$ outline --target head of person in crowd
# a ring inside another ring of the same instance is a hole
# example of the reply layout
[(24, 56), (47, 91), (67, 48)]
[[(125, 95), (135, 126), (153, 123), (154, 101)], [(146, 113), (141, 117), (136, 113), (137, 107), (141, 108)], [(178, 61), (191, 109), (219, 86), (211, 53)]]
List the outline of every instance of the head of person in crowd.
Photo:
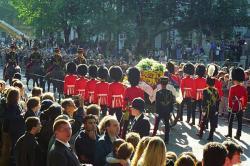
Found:
[(73, 99), (71, 98), (67, 98), (62, 101), (61, 105), (63, 109), (64, 114), (66, 114), (70, 117), (72, 118), (75, 111), (76, 111), (77, 107), (76, 107)]
[(86, 64), (81, 64), (77, 66), (77, 75), (80, 76), (85, 77), (88, 71), (88, 68)]
[(120, 66), (112, 66), (109, 68), (109, 72), (110, 78), (111, 78), (113, 82), (118, 82), (122, 80), (123, 74), (122, 70)]
[(116, 139), (112, 144), (112, 151), (115, 157), (117, 157), (118, 148), (119, 148), (121, 144), (125, 143), (126, 142), (122, 139)]
[(5, 90), (6, 82), (2, 80), (0, 80), (0, 93), (1, 93)]
[(78, 56), (83, 57), (81, 56), (85, 56), (85, 52), (83, 48), (78, 48), (77, 52), (78, 54)]
[(52, 101), (55, 102), (55, 100), (54, 93), (50, 92), (46, 92), (44, 93), (43, 93), (42, 97), (42, 101), (47, 100), (47, 99)]
[(179, 158), (184, 155), (189, 156), (192, 158), (196, 165), (197, 160), (198, 161), (195, 155), (193, 154), (195, 153), (189, 152), (184, 152), (180, 154), (179, 157)]
[(53, 101), (48, 99), (44, 100), (41, 102), (41, 107), (40, 111), (43, 112), (49, 108), (53, 103)]
[(36, 134), (37, 136), (38, 132), (39, 134), (42, 126), (39, 118), (37, 117), (29, 117), (25, 120), (26, 130), (26, 131), (35, 136)]
[(104, 131), (104, 133), (105, 131), (107, 135), (108, 134), (110, 138), (116, 138), (118, 136), (120, 129), (120, 125), (117, 119), (116, 118), (116, 117), (108, 115), (109, 116), (106, 116), (101, 120), (99, 124), (100, 128), (99, 127), (101, 133), (103, 129)]
[(209, 64), (207, 68), (207, 74), (209, 77), (213, 77), (216, 78), (217, 77), (219, 72), (219, 68), (218, 65), (214, 64)]
[(96, 65), (90, 65), (88, 69), (89, 76), (91, 79), (95, 79), (96, 78), (98, 73), (97, 74), (98, 69)]
[(125, 137), (126, 142), (131, 143), (133, 146), (135, 150), (140, 140), (140, 135), (138, 133), (132, 132), (130, 132), (126, 134), (126, 139)]
[(15, 87), (19, 89), (21, 97), (22, 96), (26, 95), (25, 94), (25, 91), (23, 83), (20, 81), (16, 81), (13, 83), (13, 87)]
[(96, 118), (99, 122), (100, 117), (100, 113), (101, 107), (99, 105), (95, 104), (89, 104), (91, 105), (87, 106), (86, 111), (86, 115), (92, 114), (92, 115), (96, 116)]
[(243, 150), (241, 146), (236, 143), (232, 141), (228, 140), (229, 141), (224, 141), (223, 144), (226, 148), (228, 152), (227, 156), (229, 160), (228, 161), (228, 165), (226, 166), (234, 166), (236, 164), (240, 164), (241, 162), (241, 154), (243, 154)]
[(234, 84), (238, 84), (244, 81), (245, 81), (245, 74), (243, 69), (239, 67), (235, 67), (237, 68), (233, 68), (231, 73), (231, 77)]
[(161, 88), (164, 89), (166, 89), (167, 83), (168, 85), (169, 78), (165, 76), (162, 76), (160, 79)]
[(189, 62), (185, 64), (183, 68), (184, 75), (185, 74), (191, 76), (194, 74), (195, 70), (195, 69), (194, 65), (190, 62)]
[(67, 74), (75, 74), (76, 72), (76, 64), (73, 62), (69, 62), (68, 64), (67, 62), (66, 68)]
[(137, 165), (138, 162), (141, 157), (141, 156), (143, 153), (149, 142), (151, 138), (152, 137), (150, 137), (146, 136), (148, 137), (143, 137), (139, 142), (135, 150), (134, 156), (131, 162), (131, 165)]
[(20, 99), (20, 94), (19, 89), (13, 87), (9, 88), (9, 89), (7, 93), (7, 106), (13, 106), (18, 105), (18, 103)]
[(173, 166), (195, 166), (195, 161), (192, 159), (193, 158), (188, 155), (183, 155), (179, 157), (175, 163), (175, 165)]
[(57, 56), (61, 56), (61, 51), (59, 47), (55, 47), (57, 48), (54, 48), (54, 54)]
[(28, 99), (27, 104), (27, 110), (28, 110), (32, 111), (37, 115), (40, 110), (41, 106), (40, 102), (40, 98), (38, 97), (32, 97)]
[(132, 112), (131, 112), (133, 116), (137, 117), (141, 115), (141, 114), (145, 112), (145, 102), (142, 98), (138, 97), (139, 98), (135, 98), (132, 102)]
[(123, 143), (119, 146), (119, 147), (117, 151), (117, 158), (120, 159), (125, 160), (129, 160), (131, 157), (134, 151), (134, 147), (131, 143), (125, 142)]
[(128, 69), (128, 80), (131, 86), (137, 86), (139, 84), (140, 78), (140, 73), (139, 69), (135, 67), (132, 67)]
[(171, 74), (175, 74), (175, 66), (173, 62), (174, 61), (168, 61), (166, 65), (166, 68), (170, 75)]
[(173, 151), (170, 151), (166, 152), (166, 166), (174, 166), (175, 161), (177, 160), (177, 156), (176, 153), (172, 152)]
[(204, 64), (198, 64), (195, 69), (195, 74), (200, 78), (204, 77), (206, 72), (206, 68)]
[(34, 87), (31, 92), (33, 98), (34, 97), (41, 97), (42, 96), (42, 92), (43, 92), (42, 88), (38, 87)]
[(58, 116), (62, 114), (63, 108), (57, 103), (53, 103), (48, 109), (43, 112), (43, 115), (42, 113), (40, 117), (41, 121), (43, 120), (46, 121), (50, 120), (48, 121), (54, 122), (54, 121)]
[(20, 76), (22, 75), (18, 72), (14, 74), (13, 79), (16, 79), (21, 81), (22, 76)]
[(218, 78), (222, 78), (220, 77), (224, 78), (224, 75), (227, 73), (222, 70), (221, 69), (218, 73)]
[(96, 132), (97, 130), (97, 121), (96, 116), (95, 116), (91, 114), (87, 115), (86, 115), (83, 120), (84, 128), (85, 131), (88, 132), (93, 132), (91, 131)]
[(229, 74), (225, 74), (224, 77), (224, 81), (227, 82), (229, 81)]
[(210, 142), (205, 145), (203, 151), (203, 158), (202, 160), (203, 166), (224, 166), (225, 162), (226, 164), (227, 152), (228, 154), (226, 147), (220, 143), (216, 142)]
[(141, 158), (138, 163), (139, 164), (146, 166), (150, 166), (154, 165), (161, 166), (165, 166), (166, 164), (166, 157), (165, 155), (167, 150), (164, 142), (160, 137), (156, 136), (155, 136), (151, 138), (146, 148), (143, 153)]
[(215, 83), (215, 79), (212, 77), (207, 77), (206, 84), (210, 87), (214, 87)]
[(64, 119), (60, 119), (56, 121), (55, 121), (53, 125), (53, 131), (56, 139), (57, 139), (65, 143), (69, 143), (68, 142), (71, 138), (72, 134), (72, 130), (71, 125), (69, 121)]
[(107, 67), (103, 66), (102, 66), (98, 68), (98, 77), (99, 77), (101, 81), (107, 81), (108, 77), (109, 77), (109, 73)]

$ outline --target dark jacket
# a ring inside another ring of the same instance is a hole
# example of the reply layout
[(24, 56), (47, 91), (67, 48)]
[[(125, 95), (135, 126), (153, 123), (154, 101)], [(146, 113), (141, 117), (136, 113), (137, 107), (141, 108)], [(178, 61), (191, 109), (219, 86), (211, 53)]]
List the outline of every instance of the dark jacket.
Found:
[(41, 162), (43, 158), (41, 155), (41, 150), (39, 145), (34, 136), (34, 135), (31, 134), (27, 132), (24, 135), (19, 138), (16, 144), (15, 149), (15, 154), (16, 162), (17, 166), (42, 166), (42, 164)]
[(136, 120), (132, 126), (132, 131), (137, 133), (139, 134), (141, 138), (145, 136), (149, 136), (150, 128), (150, 123), (148, 117), (147, 117), (142, 113), (138, 120)]
[(48, 154), (47, 161), (47, 166), (80, 166), (80, 164), (77, 158), (77, 157), (72, 150), (71, 150), (63, 144), (60, 142), (56, 140), (52, 147), (51, 148)]
[(93, 165), (98, 166), (104, 166), (106, 162), (106, 157), (112, 150), (112, 143), (108, 134), (106, 133), (100, 137), (96, 145), (95, 156), (95, 164)]
[(27, 111), (24, 116), (24, 120), (25, 120), (29, 117), (36, 116), (34, 112), (31, 110), (27, 110)]
[(159, 114), (160, 117), (166, 117), (169, 113), (173, 111), (173, 105), (175, 101), (175, 98), (171, 91), (166, 89), (162, 89), (158, 91), (157, 90), (156, 97), (156, 113)]

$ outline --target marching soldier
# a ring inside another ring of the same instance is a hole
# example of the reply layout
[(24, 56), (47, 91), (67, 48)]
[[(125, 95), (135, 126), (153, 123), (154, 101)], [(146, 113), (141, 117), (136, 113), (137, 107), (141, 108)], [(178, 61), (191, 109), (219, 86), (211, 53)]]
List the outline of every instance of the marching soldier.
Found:
[(60, 48), (55, 48), (54, 51), (54, 55), (51, 59), (51, 66), (48, 70), (48, 72), (53, 71), (51, 70), (56, 70), (60, 71), (64, 69), (64, 63), (60, 50)]
[(203, 114), (202, 120), (200, 126), (200, 130), (197, 134), (199, 137), (201, 139), (203, 135), (203, 132), (209, 121), (210, 123), (210, 131), (209, 136), (207, 140), (209, 141), (213, 141), (213, 135), (215, 131), (217, 123), (216, 120), (216, 118), (218, 114), (218, 108), (217, 108), (219, 100), (219, 95), (217, 89), (214, 87), (215, 83), (215, 79), (212, 77), (208, 77), (206, 82), (207, 82), (208, 87), (207, 88), (203, 90), (203, 94), (202, 109), (202, 116)]
[(76, 94), (81, 96), (82, 100), (85, 101), (85, 91), (88, 80), (86, 77), (87, 72), (88, 68), (87, 65), (83, 64), (79, 65), (78, 64), (77, 71), (78, 79), (76, 81), (75, 90)]
[(42, 58), (41, 54), (38, 52), (38, 47), (33, 47), (33, 53), (31, 54), (29, 59), (33, 66), (34, 65), (39, 64), (41, 62)]
[(86, 85), (85, 92), (85, 100), (87, 104), (94, 104), (95, 102), (94, 98), (96, 85), (98, 83), (97, 76), (97, 71), (98, 69), (96, 65), (91, 65), (91, 67), (90, 65), (88, 69), (89, 75), (89, 80)]
[(202, 105), (203, 95), (203, 91), (207, 86), (206, 82), (206, 78), (204, 78), (205, 73), (206, 71), (206, 67), (202, 64), (198, 64), (196, 67), (195, 71), (197, 76), (194, 80), (195, 84), (195, 106), (196, 104), (195, 108), (198, 107), (200, 113), (199, 118), (199, 125), (201, 121), (202, 111)]
[[(194, 125), (195, 123), (195, 110), (193, 104), (194, 106), (194, 100), (195, 96), (194, 89), (194, 79), (192, 78), (195, 69), (193, 64), (192, 63), (188, 63), (184, 65), (183, 71), (185, 75), (184, 74), (184, 78), (182, 78), (180, 86), (183, 98), (183, 100), (181, 104), (180, 117), (181, 122), (182, 121), (183, 113), (183, 109), (185, 103), (187, 106), (187, 121), (185, 122), (192, 124), (190, 125)], [(192, 114), (192, 123), (190, 123), (191, 116)]]
[(77, 78), (76, 71), (76, 64), (73, 62), (69, 62), (67, 65), (66, 69), (67, 73), (65, 77), (64, 78), (64, 95), (67, 97), (71, 97), (76, 94), (75, 90), (75, 86)]
[[(6, 69), (11, 66), (13, 66), (14, 70), (18, 65), (18, 56), (16, 52), (16, 47), (13, 43), (12, 45), (11, 43), (10, 50), (6, 55), (5, 57), (6, 61), (5, 59), (6, 64), (5, 64), (3, 73), (4, 77), (4, 80), (7, 81), (8, 77), (6, 73)], [(8, 74), (13, 74), (13, 75), (8, 76), (10, 77), (10, 84), (11, 82), (11, 78), (12, 78), (14, 74), (14, 73), (10, 73)]]
[(238, 124), (238, 129), (235, 137), (233, 138), (240, 140), (242, 127), (242, 117), (245, 110), (246, 110), (248, 98), (247, 91), (243, 84), (241, 83), (245, 80), (245, 76), (244, 71), (242, 68), (238, 67), (236, 68), (234, 68), (231, 73), (232, 80), (234, 85), (231, 87), (230, 87), (228, 100), (229, 104), (229, 118), (228, 135), (227, 133), (226, 137), (232, 137), (232, 131), (234, 116), (237, 116)]
[(160, 78), (161, 88), (161, 89), (156, 92), (156, 111), (157, 115), (155, 118), (155, 122), (154, 127), (153, 136), (156, 135), (158, 128), (160, 120), (162, 119), (164, 123), (165, 127), (165, 138), (164, 140), (167, 145), (169, 141), (169, 137), (170, 125), (169, 127), (170, 112), (172, 112), (174, 108), (173, 107), (176, 99), (175, 98), (175, 97), (170, 90), (167, 89), (167, 85), (169, 80), (169, 78), (164, 76)]
[(86, 64), (85, 52), (83, 48), (78, 48), (77, 55), (75, 59), (74, 58), (74, 62), (78, 65), (81, 64)]

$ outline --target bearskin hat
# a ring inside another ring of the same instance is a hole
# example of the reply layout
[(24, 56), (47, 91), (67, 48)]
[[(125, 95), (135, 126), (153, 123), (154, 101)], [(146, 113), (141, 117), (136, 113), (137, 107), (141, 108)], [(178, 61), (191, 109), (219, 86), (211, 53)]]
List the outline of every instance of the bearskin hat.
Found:
[(108, 70), (106, 67), (102, 66), (100, 68), (99, 66), (98, 73), (98, 77), (101, 79), (106, 80), (108, 77), (108, 73), (109, 75)]
[(244, 70), (240, 67), (236, 67), (235, 69), (234, 67), (231, 73), (231, 77), (233, 81), (237, 81), (241, 82), (245, 81), (245, 75)]
[(169, 61), (166, 65), (166, 67), (169, 72), (169, 73), (173, 74), (175, 71), (175, 66), (173, 62)]
[(213, 77), (217, 76), (219, 71), (219, 67), (215, 64), (209, 64), (207, 70), (207, 72), (208, 76)]
[(97, 77), (97, 71), (98, 69), (96, 65), (91, 65), (90, 67), (89, 65), (88, 72), (90, 77), (95, 78)]
[(85, 76), (87, 73), (88, 68), (86, 64), (80, 64), (79, 66), (78, 64), (77, 70), (77, 74), (81, 76)]
[(120, 81), (122, 79), (123, 73), (121, 67), (117, 66), (111, 66), (109, 70), (109, 74), (112, 80), (116, 82)]
[(205, 65), (201, 64), (198, 64), (196, 67), (195, 72), (197, 76), (198, 74), (198, 77), (204, 77), (206, 70), (206, 69)]
[(67, 64), (67, 68), (66, 66), (67, 70), (67, 73), (71, 74), (75, 74), (76, 72), (76, 64), (74, 62), (70, 62), (68, 63)]
[(132, 67), (128, 69), (128, 80), (132, 87), (133, 86), (137, 86), (139, 84), (140, 78), (140, 72), (136, 67)]
[(189, 62), (185, 64), (183, 68), (183, 71), (185, 74), (192, 75), (194, 74), (194, 69), (195, 71), (194, 65), (191, 63)]

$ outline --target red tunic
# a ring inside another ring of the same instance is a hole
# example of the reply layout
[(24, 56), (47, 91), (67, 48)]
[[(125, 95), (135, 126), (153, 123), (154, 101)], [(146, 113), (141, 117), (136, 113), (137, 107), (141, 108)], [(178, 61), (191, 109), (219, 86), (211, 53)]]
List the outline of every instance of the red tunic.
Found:
[(140, 97), (143, 99), (144, 99), (144, 92), (140, 87), (136, 86), (132, 86), (132, 87), (127, 88), (124, 93), (124, 105), (123, 103), (124, 110), (125, 108), (128, 104), (128, 102), (130, 106), (132, 102), (135, 98)]
[(182, 92), (183, 98), (191, 98), (195, 99), (196, 95), (195, 94), (195, 86), (194, 79), (189, 76), (184, 76), (186, 77), (182, 78), (180, 86)]
[(84, 101), (85, 94), (85, 90), (88, 79), (84, 77), (80, 77), (76, 80), (75, 91), (77, 95), (79, 94), (82, 98)]
[(180, 86), (181, 80), (181, 79), (178, 75), (172, 74), (171, 75), (171, 79), (179, 86)]
[(223, 95), (222, 87), (223, 85), (222, 81), (221, 81), (217, 79), (215, 79), (215, 87), (217, 90), (219, 94), (220, 99)]
[(107, 82), (101, 81), (103, 82), (99, 82), (96, 84), (95, 93), (95, 103), (101, 106), (107, 106), (108, 104), (108, 99), (109, 87), (109, 83)]
[(94, 79), (92, 79), (88, 81), (86, 85), (85, 92), (85, 102), (86, 100), (89, 104), (93, 104), (94, 102), (94, 94), (96, 86), (96, 85), (98, 82), (98, 80)]
[(195, 92), (196, 98), (194, 99), (198, 100), (202, 100), (203, 98), (203, 90), (207, 87), (206, 80), (204, 77), (198, 77), (194, 79), (195, 85)]
[(67, 95), (75, 95), (75, 84), (77, 79), (77, 75), (71, 74), (67, 74), (64, 78), (64, 94)]
[(122, 83), (118, 82), (115, 82), (111, 83), (109, 87), (108, 102), (108, 106), (111, 108), (123, 108), (123, 97), (125, 89), (124, 85)]
[(229, 95), (228, 99), (229, 103), (229, 108), (232, 108), (233, 102), (233, 97), (236, 96), (237, 96), (237, 98), (241, 100), (242, 106), (243, 109), (245, 110), (247, 106), (248, 98), (247, 91), (245, 87), (241, 85), (233, 85), (235, 86), (231, 86), (229, 91)]

